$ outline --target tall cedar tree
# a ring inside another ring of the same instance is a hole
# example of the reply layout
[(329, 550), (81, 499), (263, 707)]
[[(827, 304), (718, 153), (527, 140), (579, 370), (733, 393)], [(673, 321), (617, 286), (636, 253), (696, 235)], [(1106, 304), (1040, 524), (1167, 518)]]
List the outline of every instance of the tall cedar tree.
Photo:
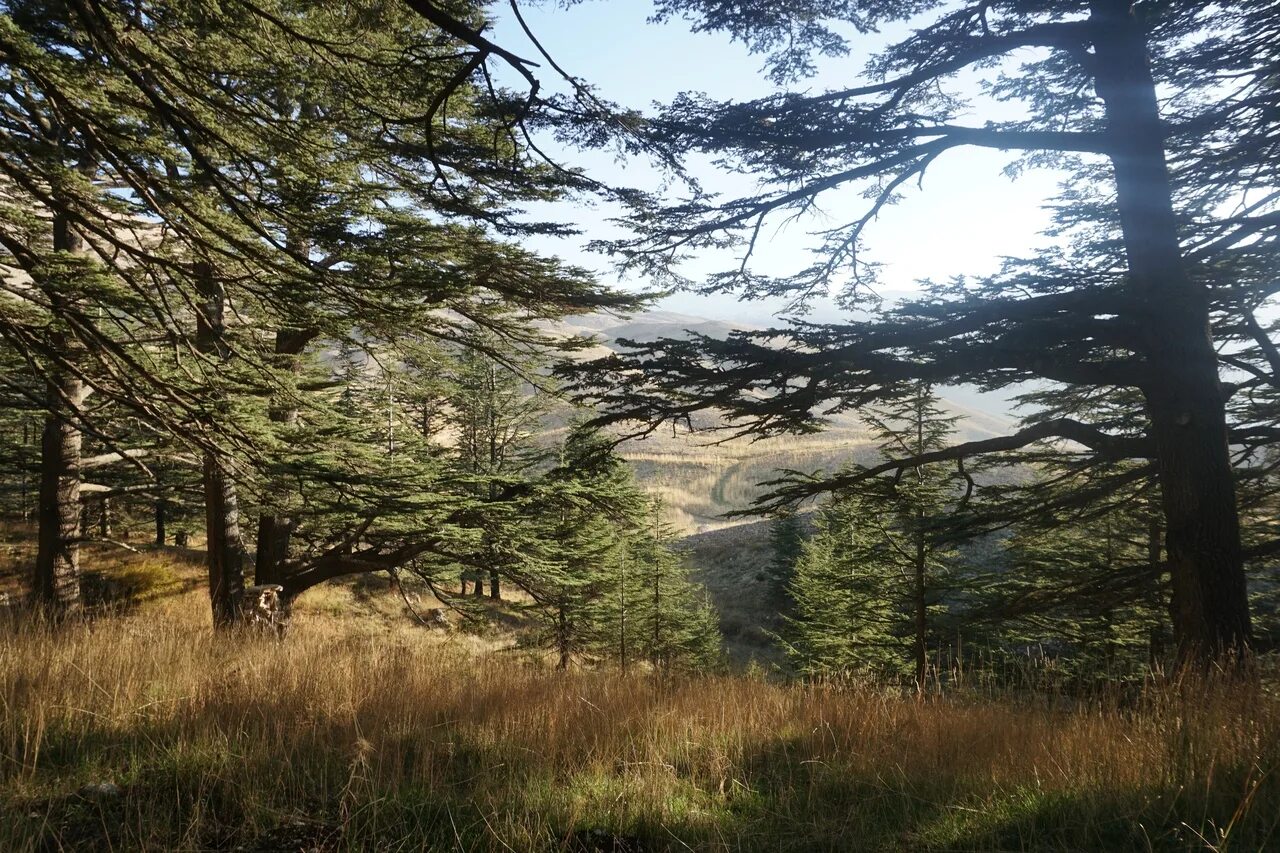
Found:
[(542, 458), (532, 440), (545, 413), (545, 395), (531, 392), (525, 387), (529, 378), (538, 378), (539, 366), (536, 361), (513, 352), (504, 353), (505, 364), (494, 353), (501, 351), (497, 341), (489, 341), (485, 351), (466, 349), (457, 352), (447, 394), (444, 422), (450, 426), (459, 477), (489, 510), (480, 514), (480, 525), (483, 530), (481, 547), (473, 562), (488, 574), (475, 576), (477, 596), (487, 579), (489, 598), (500, 599), (503, 568), (518, 560), (517, 549), (504, 540), (504, 530), (510, 527), (503, 496), (526, 485), (531, 470)]
[(705, 671), (716, 667), (721, 659), (721, 638), (717, 618), (704, 589), (692, 579), (684, 556), (675, 548), (675, 537), (670, 525), (663, 520), (665, 509), (659, 500), (641, 502), (641, 516), (624, 519), (628, 530), (623, 547), (612, 565), (606, 567), (613, 577), (597, 609), (606, 628), (600, 650), (603, 657), (616, 659), (625, 672), (633, 661), (645, 661), (655, 671)]
[(618, 535), (619, 526), (643, 511), (643, 500), (631, 484), (626, 464), (613, 454), (605, 437), (577, 425), (571, 427), (562, 447), (560, 464), (550, 472), (540, 486), (542, 558), (530, 574), (528, 587), (544, 620), (543, 641), (555, 651), (558, 669), (566, 669), (574, 657), (599, 648), (612, 635), (599, 604), (614, 585), (610, 568), (617, 566), (625, 548), (624, 538)]
[(836, 493), (817, 513), (814, 533), (805, 543), (787, 593), (794, 603), (784, 622), (783, 643), (793, 669), (807, 677), (835, 677), (864, 672), (896, 676), (904, 674), (903, 644), (898, 630), (902, 624), (901, 596), (889, 591), (895, 580), (894, 567), (884, 554), (884, 536), (869, 522), (882, 509), (864, 495)]
[(576, 424), (570, 427), (562, 448), (561, 462), (538, 483), (532, 502), (536, 540), (528, 543), (534, 557), (513, 579), (532, 596), (544, 627), (538, 641), (554, 650), (558, 668), (566, 668), (575, 657), (616, 661), (624, 671), (635, 661), (644, 661), (656, 671), (707, 670), (720, 661), (720, 633), (704, 589), (690, 580), (683, 558), (673, 549), (671, 533), (661, 521), (662, 507), (644, 496), (636, 486), (626, 463), (613, 453), (611, 438)]
[[(1045, 440), (1070, 440), (1089, 447), (1098, 459), (1131, 458), (1149, 462), (1159, 481), (1178, 648), (1184, 661), (1243, 652), (1252, 636), (1229, 442), (1274, 442), (1275, 430), (1248, 418), (1228, 428), (1227, 401), (1242, 385), (1221, 382), (1218, 346), (1252, 373), (1244, 386), (1275, 385), (1280, 358), (1252, 312), (1274, 289), (1273, 267), (1280, 229), (1275, 160), (1267, 154), (1280, 136), (1275, 70), (1280, 64), (1280, 10), (1261, 0), (1222, 7), (1187, 1), (1135, 4), (1125, 0), (1058, 2), (749, 2), (731, 7), (707, 0), (662, 0), (657, 17), (688, 17), (697, 29), (723, 31), (765, 55), (775, 83), (790, 84), (815, 71), (815, 63), (852, 52), (844, 34), (911, 20), (912, 34), (882, 50), (849, 88), (816, 92), (801, 87), (740, 104), (684, 94), (648, 123), (652, 135), (683, 155), (709, 155), (759, 180), (758, 193), (725, 199), (699, 193), (676, 205), (642, 195), (631, 219), (640, 236), (611, 246), (632, 266), (683, 285), (675, 266), (691, 252), (737, 246), (738, 261), (700, 287), (793, 297), (798, 304), (838, 283), (846, 306), (861, 303), (867, 267), (858, 254), (866, 227), (943, 156), (968, 145), (1025, 153), (1021, 166), (1048, 163), (1070, 171), (1056, 232), (1065, 247), (972, 286), (961, 280), (864, 321), (792, 325), (786, 329), (637, 344), (629, 354), (566, 368), (583, 395), (606, 403), (610, 421), (636, 419), (650, 425), (712, 407), (729, 412), (733, 429), (756, 434), (816, 428), (820, 416), (892, 397), (902, 381), (971, 382), (990, 389), (1040, 379), (1072, 389), (1123, 387), (1141, 392), (1143, 426), (1137, 434), (1117, 434), (1073, 417), (1040, 420), (1009, 436), (930, 453), (928, 460), (1004, 451)], [(814, 264), (782, 279), (756, 274), (751, 263), (758, 235), (784, 216), (812, 211), (832, 193), (865, 190), (869, 204), (856, 218), (820, 231)], [(877, 469), (781, 489), (776, 502), (798, 499), (920, 463), (904, 456)], [(969, 97), (954, 83), (962, 77), (980, 80), (984, 95)], [(986, 121), (964, 120), (995, 102)]]
[[(238, 527), (233, 489), (246, 468), (234, 460), (259, 457), (259, 427), (218, 416), (209, 388), (231, 362), (258, 379), (248, 393), (273, 402), (264, 413), (287, 433), (296, 410), (296, 349), (313, 339), (393, 340), (406, 330), (452, 342), (465, 339), (459, 319), (530, 346), (551, 341), (529, 321), (636, 302), (597, 285), (585, 274), (493, 238), (554, 230), (556, 225), (516, 218), (520, 203), (547, 199), (579, 179), (533, 162), (509, 130), (517, 106), (491, 96), (478, 108), (480, 62), (449, 47), (440, 25), (399, 7), (316, 3), (303, 8), (255, 4), (206, 7), (175, 1), (138, 4), (8, 2), (0, 19), (6, 101), (0, 167), (5, 199), (0, 230), (12, 299), (0, 307), (0, 332), (48, 388), (41, 544), (35, 588), (53, 604), (75, 606), (80, 434), (95, 428), (80, 400), (89, 392), (120, 402), (157, 427), (182, 435), (212, 460), (213, 531)], [(416, 546), (403, 540), (360, 549), (364, 527), (379, 517), (376, 503), (318, 559), (289, 555), (289, 520), (268, 504), (262, 516), (262, 574), (294, 593), (330, 576), (408, 560)], [(230, 351), (214, 342), (225, 317), (275, 334), (271, 344), (247, 335)], [(177, 346), (120, 346), (120, 328), (136, 343), (176, 342)], [(235, 551), (230, 535), (214, 537)], [(228, 552), (224, 566), (244, 561)]]
[(805, 538), (804, 522), (800, 516), (793, 508), (787, 507), (779, 511), (771, 521), (769, 529), (770, 546), (772, 550), (769, 580), (778, 601), (778, 609), (780, 613), (787, 611), (787, 591), (802, 551)]

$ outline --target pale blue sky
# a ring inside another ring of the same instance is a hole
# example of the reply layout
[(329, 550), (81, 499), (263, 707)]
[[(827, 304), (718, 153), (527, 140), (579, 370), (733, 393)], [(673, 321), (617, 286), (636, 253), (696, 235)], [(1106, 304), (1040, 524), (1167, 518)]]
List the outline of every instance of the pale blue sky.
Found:
[[(916, 280), (994, 271), (1003, 255), (1025, 254), (1044, 241), (1038, 235), (1049, 219), (1042, 206), (1056, 188), (1053, 174), (1032, 170), (1011, 181), (1001, 171), (1012, 155), (990, 150), (962, 149), (938, 160), (925, 178), (923, 193), (912, 189), (902, 203), (887, 210), (866, 234), (867, 258), (882, 263), (882, 289), (888, 294), (913, 290)], [(564, 9), (552, 4), (520, 7), (533, 32), (564, 69), (596, 86), (601, 96), (629, 107), (647, 108), (682, 91), (702, 91), (719, 98), (747, 99), (769, 93), (772, 85), (759, 73), (761, 60), (720, 34), (692, 34), (683, 22), (656, 25), (645, 22), (652, 8), (648, 0), (593, 0)], [(808, 262), (806, 248), (816, 242), (807, 232), (824, 224), (816, 218), (765, 232), (767, 243), (760, 255), (760, 268), (771, 273), (797, 268)], [(545, 242), (539, 246), (614, 278), (606, 258), (582, 251), (584, 240), (613, 233), (605, 222), (611, 211), (564, 208), (556, 213), (586, 230), (586, 239)], [(776, 306), (740, 305), (730, 298), (683, 294), (669, 298), (662, 306), (671, 310), (754, 323), (766, 322)], [(640, 163), (618, 163), (602, 152), (563, 152), (563, 156), (602, 180), (652, 185), (653, 173)], [(816, 90), (850, 85), (877, 40), (854, 36), (855, 52), (846, 58), (824, 62), (819, 77), (805, 84)], [(504, 4), (495, 4), (497, 41), (530, 58), (538, 58)], [(863, 201), (855, 190), (827, 197), (826, 208), (836, 222), (855, 213)], [(717, 189), (750, 188), (742, 179), (724, 178), (707, 169), (697, 169), (699, 178)], [(693, 276), (725, 267), (724, 259), (706, 258), (686, 268)], [(545, 85), (555, 85), (555, 73), (545, 67), (540, 75)]]
[[(1043, 241), (1040, 233), (1049, 220), (1042, 206), (1056, 189), (1056, 176), (1036, 169), (1012, 180), (1001, 172), (1012, 156), (1000, 151), (963, 149), (937, 160), (924, 180), (923, 191), (910, 190), (902, 203), (887, 210), (865, 235), (868, 259), (882, 264), (883, 295), (912, 291), (918, 279), (994, 272), (1002, 256), (1026, 254)], [(651, 24), (645, 21), (653, 8), (648, 0), (593, 0), (565, 9), (551, 3), (520, 7), (531, 29), (563, 68), (594, 85), (605, 99), (643, 110), (682, 91), (702, 91), (724, 99), (748, 99), (771, 92), (771, 84), (758, 72), (763, 61), (718, 33), (694, 35), (684, 23)], [(765, 231), (758, 269), (775, 274), (808, 264), (806, 248), (816, 244), (809, 231), (854, 217), (865, 202), (854, 189), (826, 196), (827, 223), (816, 217)], [(556, 215), (585, 229), (582, 240), (546, 241), (538, 246), (598, 271), (605, 278), (616, 278), (606, 258), (581, 250), (587, 239), (617, 233), (606, 223), (612, 210), (565, 206)], [(782, 305), (739, 305), (733, 298), (678, 295), (667, 299), (662, 306), (685, 313), (762, 324)], [(562, 156), (604, 181), (620, 181), (653, 188), (656, 175), (642, 163), (619, 163), (603, 152), (562, 152)], [(854, 36), (855, 54), (823, 64), (818, 77), (805, 84), (814, 89), (849, 86), (880, 39)], [(538, 58), (505, 4), (494, 4), (498, 41), (528, 58)], [(746, 179), (722, 177), (709, 168), (698, 168), (699, 179), (719, 191), (750, 190)], [(728, 266), (724, 257), (705, 257), (685, 269), (692, 277)], [(556, 86), (556, 73), (544, 67), (539, 74), (545, 85)]]

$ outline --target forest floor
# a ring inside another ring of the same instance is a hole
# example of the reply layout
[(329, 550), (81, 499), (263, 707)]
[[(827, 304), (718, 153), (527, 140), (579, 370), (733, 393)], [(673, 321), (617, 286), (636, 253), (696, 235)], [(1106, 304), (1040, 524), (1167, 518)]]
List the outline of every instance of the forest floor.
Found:
[(196, 553), (93, 551), (89, 559), (110, 582), (129, 588), (137, 604), (58, 628), (0, 619), (0, 850), (209, 850), (282, 851), (383, 850), (586, 851), (1280, 850), (1280, 698), (1265, 686), (1173, 685), (1088, 700), (971, 688), (923, 698), (872, 685), (822, 686), (777, 683), (752, 674), (674, 679), (585, 668), (559, 674), (497, 635), (425, 628), (407, 617), (399, 597), (384, 585), (333, 585), (302, 598), (288, 639), (212, 634)]

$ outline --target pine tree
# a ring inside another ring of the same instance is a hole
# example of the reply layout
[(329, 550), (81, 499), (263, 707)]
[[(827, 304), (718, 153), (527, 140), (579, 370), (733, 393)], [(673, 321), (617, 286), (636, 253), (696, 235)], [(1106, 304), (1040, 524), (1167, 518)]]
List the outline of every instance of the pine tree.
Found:
[[(244, 555), (230, 508), (242, 504), (258, 517), (259, 577), (280, 583), (290, 596), (338, 574), (396, 566), (444, 546), (469, 499), (449, 492), (408, 524), (402, 491), (385, 498), (370, 491), (362, 461), (310, 473), (342, 494), (342, 512), (319, 512), (305, 523), (288, 512), (313, 500), (274, 475), (298, 464), (282, 449), (302, 435), (327, 435), (316, 421), (332, 405), (321, 388), (304, 388), (300, 370), (323, 350), (346, 341), (386, 357), (385, 346), (409, 336), (467, 346), (475, 328), (525, 347), (571, 349), (583, 342), (556, 340), (534, 324), (566, 313), (638, 304), (636, 298), (601, 287), (585, 272), (515, 246), (510, 238), (556, 228), (516, 214), (522, 203), (552, 198), (579, 179), (540, 165), (508, 130), (511, 106), (495, 108), (478, 63), (452, 49), (436, 24), (398, 6), (337, 3), (208, 6), (167, 0), (142, 5), (11, 3), (1, 21), (5, 53), (4, 84), (15, 100), (3, 116), (1, 237), (5, 258), (36, 285), (0, 308), (0, 332), (49, 390), (44, 403), (59, 440), (49, 442), (39, 590), (65, 589), (69, 609), (74, 579), (78, 520), (76, 443), (83, 432), (107, 432), (86, 421), (103, 408), (78, 406), (80, 391), (119, 403), (209, 461), (211, 569), (217, 612), (229, 617)], [(197, 344), (197, 327), (215, 328), (228, 345)], [(349, 525), (322, 536), (313, 526), (323, 518)], [(415, 460), (399, 482), (425, 484)], [(315, 455), (339, 462), (341, 443)], [(79, 103), (70, 113), (52, 106)]]
[(525, 584), (533, 596), (545, 625), (541, 640), (555, 651), (558, 669), (567, 668), (574, 656), (596, 650), (611, 641), (611, 633), (601, 614), (600, 600), (616, 586), (611, 569), (619, 567), (625, 540), (618, 536), (619, 521), (635, 515), (641, 498), (631, 486), (625, 464), (613, 454), (606, 438), (577, 425), (571, 427), (562, 446), (560, 464), (540, 483), (538, 535), (542, 558), (530, 569)]
[[(1050, 162), (1069, 171), (1052, 232), (1062, 246), (978, 281), (960, 278), (862, 318), (734, 334), (721, 341), (698, 337), (637, 343), (630, 354), (565, 368), (583, 398), (605, 401), (611, 422), (683, 420), (702, 408), (727, 412), (733, 429), (758, 436), (819, 428), (821, 416), (893, 398), (904, 382), (971, 383), (994, 389), (1026, 381), (1052, 382), (1071, 391), (1137, 390), (1145, 429), (1135, 438), (1075, 418), (1043, 419), (1007, 436), (956, 446), (943, 454), (953, 459), (1002, 452), (1050, 439), (1079, 442), (1100, 459), (1152, 460), (1159, 479), (1177, 642), (1182, 660), (1202, 662), (1245, 652), (1252, 637), (1230, 445), (1272, 441), (1253, 419), (1228, 422), (1228, 401), (1240, 388), (1221, 379), (1233, 343), (1246, 344), (1255, 384), (1274, 382), (1273, 348), (1248, 319), (1270, 292), (1263, 269), (1276, 258), (1277, 200), (1273, 195), (1225, 216), (1252, 188), (1255, 174), (1274, 175), (1276, 87), (1275, 7), (1268, 3), (1234, 4), (1230, 10), (1193, 2), (1142, 4), (1113, 0), (1071, 4), (972, 1), (942, 8), (908, 2), (853, 4), (749, 2), (733, 8), (704, 0), (661, 3), (659, 18), (687, 17), (700, 29), (722, 31), (765, 55), (776, 84), (790, 84), (816, 72), (816, 58), (856, 53), (847, 34), (910, 20), (912, 30), (880, 51), (844, 87), (824, 92), (794, 87), (745, 102), (719, 102), (694, 94), (681, 95), (647, 122), (648, 139), (679, 156), (722, 158), (725, 168), (755, 175), (754, 191), (726, 198), (698, 192), (682, 200), (634, 193), (633, 237), (612, 243), (627, 264), (677, 286), (694, 286), (677, 267), (691, 252), (737, 247), (733, 264), (696, 287), (789, 298), (797, 311), (834, 285), (844, 306), (876, 309), (861, 248), (872, 224), (940, 158), (971, 145), (1022, 153), (1013, 169)], [(862, 211), (815, 234), (815, 262), (782, 277), (761, 274), (752, 263), (758, 235), (786, 216), (808, 214), (835, 192), (868, 189)], [(852, 485), (835, 479), (798, 482), (778, 496), (784, 502)], [(972, 73), (985, 83), (966, 98), (948, 83)], [(966, 116), (1004, 101), (1018, 105), (1017, 117), (1001, 109), (972, 124)], [(1027, 47), (1037, 51), (1014, 78), (1000, 70)], [(904, 456), (885, 464), (906, 472), (919, 461)]]
[(779, 511), (770, 522), (769, 536), (772, 553), (769, 576), (772, 596), (777, 600), (778, 614), (787, 614), (791, 605), (788, 591), (803, 549), (805, 538), (804, 525), (794, 508), (786, 507)]
[(788, 591), (794, 608), (785, 618), (784, 642), (791, 664), (801, 674), (812, 677), (840, 676), (862, 672), (896, 675), (904, 673), (902, 589), (892, 560), (886, 556), (884, 533), (868, 521), (883, 508), (865, 496), (854, 493), (834, 496), (818, 513), (814, 534), (805, 543)]
[(655, 671), (704, 671), (718, 666), (722, 656), (718, 620), (703, 588), (690, 579), (690, 571), (682, 554), (676, 550), (671, 526), (663, 520), (664, 508), (659, 500), (642, 501), (641, 514), (624, 520), (631, 529), (613, 564), (607, 567), (613, 578), (597, 612), (606, 629), (601, 655), (614, 658), (625, 672), (633, 661), (645, 660)]
[(671, 530), (661, 521), (662, 507), (644, 496), (636, 486), (626, 463), (613, 453), (612, 441), (592, 430), (574, 424), (563, 443), (561, 462), (540, 481), (532, 504), (539, 517), (532, 524), (535, 540), (528, 547), (537, 554), (515, 578), (533, 597), (542, 628), (538, 641), (554, 650), (558, 668), (566, 668), (575, 657), (615, 661), (624, 671), (639, 660), (660, 671), (703, 670), (716, 666), (721, 658), (718, 624), (704, 591), (692, 581), (682, 558), (673, 548)]
[[(490, 599), (500, 599), (500, 578), (505, 568), (518, 558), (511, 542), (504, 541), (504, 529), (508, 527), (507, 509), (500, 504), (503, 494), (528, 482), (528, 474), (542, 458), (532, 440), (545, 413), (543, 395), (531, 392), (526, 383), (540, 379), (540, 365), (534, 360), (511, 351), (501, 352), (498, 340), (488, 339), (484, 351), (468, 349), (458, 351), (445, 397), (445, 423), (452, 427), (455, 458), (460, 480), (482, 500), (489, 509), (477, 522), (483, 530), (481, 551), (473, 556), (473, 564), (487, 568)], [(476, 578), (476, 594), (480, 594), (482, 580)], [(499, 352), (507, 363), (498, 361)]]
[[(866, 479), (855, 489), (837, 496), (824, 511), (815, 538), (804, 551), (791, 588), (797, 614), (789, 619), (794, 660), (804, 672), (837, 672), (857, 668), (891, 671), (909, 659), (917, 690), (926, 686), (931, 651), (942, 646), (936, 619), (945, 612), (957, 555), (945, 522), (968, 494), (959, 489), (953, 469), (922, 464), (893, 476)], [(945, 414), (929, 387), (919, 384), (900, 399), (864, 415), (885, 458), (906, 453), (917, 459), (947, 446), (957, 417)], [(830, 602), (823, 600), (823, 587), (829, 585)]]

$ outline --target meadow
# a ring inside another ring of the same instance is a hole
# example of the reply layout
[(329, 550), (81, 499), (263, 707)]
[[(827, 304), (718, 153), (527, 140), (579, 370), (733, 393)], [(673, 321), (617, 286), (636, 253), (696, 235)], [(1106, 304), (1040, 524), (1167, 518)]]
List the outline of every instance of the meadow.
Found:
[(1264, 680), (1254, 684), (1168, 683), (1086, 697), (995, 689), (976, 679), (924, 697), (874, 684), (792, 684), (760, 671), (685, 679), (589, 668), (553, 673), (537, 656), (512, 652), (503, 637), (426, 629), (405, 617), (400, 599), (384, 586), (332, 586), (306, 596), (287, 639), (213, 634), (194, 558), (153, 553), (110, 558), (111, 572), (148, 591), (135, 606), (62, 627), (9, 620), (0, 628), (0, 850), (469, 850), (518, 851), (787, 850), (1260, 850), (1280, 846), (1280, 701)]

